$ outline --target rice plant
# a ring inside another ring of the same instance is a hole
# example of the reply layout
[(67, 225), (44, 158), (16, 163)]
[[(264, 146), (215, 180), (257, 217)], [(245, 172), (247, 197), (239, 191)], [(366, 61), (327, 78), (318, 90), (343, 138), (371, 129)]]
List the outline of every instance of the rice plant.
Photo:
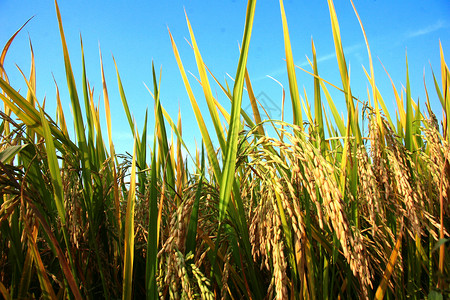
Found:
[[(369, 44), (363, 25), (354, 6), (367, 47), (370, 69), (365, 71), (370, 88), (366, 101), (353, 96), (333, 0), (328, 4), (341, 83), (330, 83), (318, 71), (315, 47), (311, 41), (313, 56), (308, 70), (295, 66), (284, 5), (280, 2), (293, 123), (270, 119), (263, 121), (246, 67), (255, 11), (256, 1), (249, 0), (240, 52), (233, 86), (218, 81), (204, 63), (187, 15), (186, 21), (204, 95), (194, 95), (174, 39), (169, 31), (173, 52), (202, 136), (200, 149), (187, 149), (183, 140), (182, 120), (179, 115), (175, 123), (164, 109), (164, 96), (159, 93), (160, 76), (152, 69), (153, 87), (149, 90), (154, 100), (154, 141), (147, 141), (147, 112), (142, 130), (134, 121), (116, 63), (117, 85), (134, 140), (132, 154), (116, 154), (112, 136), (108, 89), (100, 56), (108, 140), (104, 139), (100, 122), (101, 113), (94, 102), (82, 52), (82, 90), (76, 86), (65, 38), (61, 14), (55, 1), (73, 117), (75, 137), (69, 135), (58, 91), (55, 99), (37, 99), (35, 62), (32, 54), (30, 76), (23, 76), (29, 89), (24, 93), (17, 92), (2, 66), (7, 52), (20, 28), (6, 44), (0, 57), (0, 96), (5, 106), (1, 112), (0, 177), (0, 292), (5, 299), (41, 298), (60, 299), (142, 299), (198, 299), (354, 299), (439, 299), (450, 296), (449, 228), (450, 128), (450, 74), (441, 48), (440, 76), (433, 73), (434, 91), (426, 92), (425, 112), (412, 99), (406, 60), (406, 87), (399, 90), (392, 83), (397, 105), (396, 119), (392, 118), (377, 87)], [(314, 79), (314, 111), (301, 101), (296, 76), (297, 72), (308, 72)], [(339, 116), (329, 89), (337, 89), (346, 98), (347, 117)], [(212, 94), (211, 77), (232, 103), (228, 113)], [(429, 96), (439, 98), (443, 113), (440, 124), (431, 108)], [(45, 101), (56, 101), (57, 115), (53, 117), (45, 111)], [(252, 115), (247, 114), (241, 106), (245, 92), (252, 103)], [(210, 116), (200, 111), (200, 100), (204, 96)], [(207, 130), (205, 117), (211, 117), (215, 130)], [(212, 140), (217, 140), (220, 147), (214, 148)]]

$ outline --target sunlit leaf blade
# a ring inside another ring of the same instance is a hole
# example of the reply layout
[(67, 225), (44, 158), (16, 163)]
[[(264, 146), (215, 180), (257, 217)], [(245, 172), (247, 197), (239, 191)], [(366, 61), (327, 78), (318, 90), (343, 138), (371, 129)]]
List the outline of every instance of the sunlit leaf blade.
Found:
[[(351, 3), (355, 13), (357, 17), (364, 37), (368, 54), (369, 63), (370, 67), (370, 76), (369, 78), (370, 84), (372, 88), (372, 95), (374, 103), (375, 108), (374, 106), (378, 127), (382, 134), (383, 137), (384, 135), (384, 127), (382, 123), (381, 115), (378, 101), (379, 101), (376, 84), (375, 83), (375, 77), (372, 58), (368, 40), (367, 37), (363, 24), (360, 18), (355, 6), (353, 2), (353, 0), (351, 0)], [(385, 111), (386, 115), (389, 112)]]
[(238, 133), (241, 125), (240, 118), (240, 114), (245, 73), (251, 34), (254, 16), (256, 1), (249, 1), (247, 9), (247, 13), (243, 40), (240, 57), (237, 70), (235, 84), (233, 90), (233, 97), (230, 122), (226, 148), (226, 156), (223, 171), (223, 177), (221, 181), (221, 185), (219, 203), (219, 223), (221, 223), (224, 219), (227, 207), (230, 200), (232, 186), (234, 181), (236, 161), (236, 157), (238, 138)]
[[(236, 216), (236, 220), (240, 229), (240, 233), (244, 235), (241, 237), (245, 254), (250, 263), (251, 251), (248, 236), (248, 231), (245, 224), (245, 214), (241, 197), (239, 191), (238, 183), (235, 179), (235, 172), (238, 141), (238, 136), (241, 126), (240, 115), (243, 91), (245, 73), (255, 10), (256, 1), (249, 0), (247, 8), (246, 19), (241, 51), (237, 69), (236, 78), (233, 90), (233, 99), (232, 103), (230, 121), (227, 139), (226, 151), (222, 151), (226, 154), (223, 170), (223, 176), (220, 182), (219, 205), (219, 233), (226, 214), (233, 190), (234, 200), (237, 210), (236, 212), (234, 205), (229, 206), (230, 216)], [(253, 267), (250, 266), (248, 275), (256, 297), (261, 297), (260, 293), (259, 286)]]
[(351, 143), (350, 139), (351, 139), (350, 129), (351, 130), (350, 124), (350, 120), (348, 118), (347, 123), (347, 127), (346, 125), (347, 130), (346, 134), (344, 137), (344, 146), (342, 156), (341, 165), (340, 186), (341, 192), (344, 196), (345, 192), (346, 182), (349, 175), (348, 168), (348, 158), (349, 154), (347, 154), (351, 151), (350, 147)]
[[(136, 201), (135, 197), (136, 181), (136, 140), (133, 147), (133, 153), (131, 170), (130, 183), (128, 191), (126, 214), (124, 228), (125, 226), (124, 245), (124, 251), (123, 274), (123, 288), (122, 299), (127, 300), (132, 299), (133, 281), (133, 274), (134, 252), (134, 225), (135, 203)], [(134, 139), (138, 139), (137, 134)]]
[(5, 300), (10, 300), (11, 298), (10, 294), (2, 282), (0, 282), (0, 292)]
[(94, 127), (94, 122), (93, 118), (95, 118), (94, 113), (95, 109), (93, 109), (93, 92), (90, 88), (87, 78), (86, 71), (85, 59), (83, 43), (82, 39), (80, 34), (80, 41), (82, 61), (82, 77), (83, 95), (86, 114), (86, 118), (88, 133), (87, 141), (88, 145), (87, 146), (89, 150), (90, 156), (94, 155), (95, 132)]
[[(39, 124), (39, 114), (37, 110), (24, 98), (16, 91), (9, 85), (9, 83), (0, 78), (0, 87), (4, 94), (0, 94), (0, 96), (4, 102), (6, 106), (7, 106), (22, 120), (31, 127)], [(6, 93), (7, 97), (4, 95)]]
[[(215, 81), (219, 86), (225, 94), (230, 101), (232, 101), (232, 96), (229, 88), (227, 82), (226, 84), (226, 88), (222, 85), (207, 67), (206, 67), (208, 71)], [(247, 114), (243, 108), (241, 108), (241, 115), (243, 116), (244, 120), (249, 127), (251, 128), (255, 127), (255, 124)], [(229, 123), (229, 114), (215, 99), (216, 105), (224, 117), (227, 123)]]
[(170, 153), (169, 144), (167, 140), (167, 132), (165, 127), (164, 118), (162, 113), (160, 100), (159, 95), (159, 91), (155, 69), (152, 63), (153, 84), (154, 88), (155, 108), (156, 131), (158, 139), (159, 148), (162, 154), (161, 158), (165, 165), (163, 167), (165, 171), (166, 175), (166, 181), (169, 186), (171, 193), (175, 190), (175, 168), (170, 158), (171, 157)]
[[(378, 103), (381, 107), (381, 110), (379, 110), (380, 116), (381, 118), (381, 112), (383, 112), (383, 117), (386, 118), (386, 119), (391, 127), (391, 128), (395, 128), (395, 127), (391, 119), (389, 112), (381, 94), (378, 88), (378, 87), (375, 86), (377, 97)], [(364, 72), (368, 80), (371, 82), (372, 80), (366, 69), (363, 67)], [(377, 122), (380, 122), (381, 120), (382, 119), (378, 120), (377, 118)]]
[(23, 144), (25, 145), (13, 145), (4, 149), (1, 151), (0, 152), (0, 162), (4, 164), (7, 163), (14, 157), (22, 150), (29, 145), (27, 144)]
[(57, 16), (64, 57), (64, 61), (66, 73), (67, 84), (71, 100), (74, 123), (75, 130), (77, 135), (78, 145), (81, 151), (81, 163), (84, 170), (83, 174), (86, 191), (88, 195), (91, 194), (92, 189), (91, 176), (91, 167), (89, 159), (89, 153), (85, 135), (84, 126), (78, 95), (71, 65), (67, 46), (63, 29), (61, 14), (56, 0), (55, 1), (55, 5)]
[(64, 200), (62, 180), (59, 166), (56, 154), (56, 150), (54, 146), (53, 139), (48, 123), (45, 117), (42, 109), (40, 110), (41, 116), (41, 120), (43, 128), (43, 135), (45, 139), (47, 157), (52, 184), (54, 192), (55, 200), (56, 207), (63, 226), (65, 226), (66, 221), (65, 220), (66, 213), (64, 205)]
[[(31, 66), (30, 75), (28, 80), (29, 84), (29, 87), (27, 93), (27, 101), (29, 101), (31, 105), (31, 106), (35, 106), (35, 101), (36, 81), (36, 72), (34, 56), (33, 48), (32, 46), (31, 39), (29, 39), (30, 48), (31, 56)], [(30, 129), (27, 129), (29, 135), (31, 140), (34, 140), (35, 134), (35, 132)]]
[(74, 279), (76, 282), (76, 273), (74, 267), (71, 253), (70, 248), (70, 243), (66, 227), (66, 211), (64, 201), (63, 185), (55, 147), (53, 141), (53, 136), (51, 135), (51, 131), (42, 109), (40, 109), (40, 114), (43, 130), (43, 136), (45, 139), (45, 148), (47, 156), (48, 165), (52, 184), (55, 203), (58, 213), (58, 215), (61, 221), (63, 237), (67, 248), (67, 253), (69, 260), (70, 266), (74, 275)]
[[(257, 100), (255, 97), (250, 79), (247, 68), (246, 67), (245, 74), (245, 84), (246, 84), (249, 97), (254, 117), (254, 119), (256, 124), (260, 124), (261, 123), (261, 119), (258, 107)], [(264, 136), (264, 130), (262, 126), (263, 125), (258, 125), (258, 133), (262, 136)]]
[(209, 163), (210, 163), (213, 169), (216, 180), (220, 182), (222, 175), (214, 148), (208, 131), (202, 115), (187, 78), (179, 53), (172, 35), (169, 30), (169, 33), (175, 57), (187, 92), (199, 127), (208, 156)]
[(142, 171), (138, 173), (139, 191), (141, 194), (145, 194), (145, 188), (147, 181), (147, 174), (142, 170), (146, 170), (147, 168), (146, 158), (147, 154), (147, 133), (148, 113), (148, 109), (146, 109), (145, 113), (143, 131), (141, 137), (138, 151), (139, 155), (137, 157), (138, 161), (137, 161), (139, 168)]
[(146, 296), (148, 300), (152, 299), (156, 299), (158, 295), (157, 284), (156, 280), (158, 263), (157, 259), (158, 245), (158, 234), (159, 230), (158, 217), (158, 208), (157, 204), (158, 198), (158, 191), (157, 184), (158, 180), (157, 176), (156, 159), (156, 139), (154, 139), (153, 148), (153, 152), (151, 166), (150, 192), (149, 205), (149, 219), (147, 243), (146, 272)]
[(384, 272), (383, 275), (381, 282), (376, 290), (375, 299), (379, 300), (383, 299), (387, 289), (389, 281), (393, 273), (396, 262), (400, 251), (402, 239), (402, 232), (400, 232), (396, 241), (394, 248), (391, 253), (388, 263)]
[[(64, 253), (61, 248), (59, 243), (52, 231), (44, 216), (42, 214), (39, 209), (37, 209), (34, 203), (29, 202), (28, 204), (33, 212), (36, 216), (50, 241), (50, 246), (56, 255), (66, 280), (75, 299), (80, 300), (82, 299), (78, 285), (76, 280), (75, 275), (72, 271), (70, 266)], [(66, 241), (67, 235), (64, 230), (63, 233)], [(69, 254), (69, 260), (70, 258), (70, 252), (66, 252)]]
[(134, 130), (135, 130), (133, 121), (129, 108), (127, 100), (125, 94), (121, 79), (119, 73), (116, 61), (115, 60), (113, 56), (113, 58), (116, 70), (118, 84), (120, 95), (124, 108), (130, 128), (134, 136)]
[(413, 111), (411, 95), (408, 66), (408, 61), (406, 57), (406, 114), (405, 135), (405, 146), (407, 150), (412, 151), (414, 150), (413, 143)]
[[(30, 20), (34, 18), (34, 16), (30, 18), (16, 31), (7, 42), (4, 47), (0, 56), (0, 66), (3, 66), (4, 64), (6, 55), (11, 45), (15, 38), (18, 34), (26, 25)], [(7, 81), (6, 73), (4, 73), (4, 71), (3, 67), (1, 68), (0, 69), (0, 78), (4, 79)]]
[(318, 133), (320, 147), (322, 155), (324, 155), (326, 147), (325, 142), (325, 135), (323, 123), (322, 106), (321, 96), (320, 91), (320, 82), (318, 74), (318, 70), (315, 45), (312, 39), (311, 39), (313, 58), (313, 70), (315, 75), (314, 80), (314, 110), (315, 120), (314, 125)]
[[(112, 133), (111, 114), (109, 98), (108, 94), (103, 65), (101, 51), (100, 54), (100, 59), (101, 69), (103, 88), (103, 93), (105, 105), (105, 113), (107, 125), (109, 145), (110, 151), (112, 173), (114, 197), (114, 202), (116, 214), (116, 221), (120, 229), (121, 227), (121, 219), (119, 197), (119, 188), (117, 180), (117, 172), (114, 157), (115, 159), (115, 149), (114, 144), (112, 138)], [(121, 239), (119, 235), (119, 242)]]
[(181, 137), (182, 131), (181, 112), (179, 107), (178, 116), (177, 127), (176, 127), (179, 137), (177, 134), (176, 152), (177, 150), (176, 169), (176, 195), (177, 199), (181, 202), (182, 201), (184, 192), (183, 189), (186, 184), (187, 180), (186, 175), (186, 171), (184, 165), (184, 160), (182, 150), (182, 146), (183, 142)]
[(66, 136), (67, 138), (69, 135), (65, 119), (63, 108), (61, 102), (59, 90), (58, 86), (55, 79), (53, 77), (55, 84), (56, 91), (57, 109), (57, 123), (59, 127), (61, 130), (62, 134)]
[(339, 132), (341, 136), (345, 136), (346, 134), (346, 127), (343, 119), (340, 115), (329, 92), (325, 85), (321, 80), (320, 82), (321, 86), (323, 91), (324, 91), (325, 97), (333, 115), (335, 123), (338, 128)]
[(316, 130), (316, 125), (313, 119), (313, 117), (311, 111), (312, 111), (309, 99), (305, 88), (303, 89), (304, 99), (301, 95), (300, 97), (301, 101), (301, 104), (303, 108), (304, 111), (305, 109), (306, 119), (310, 125), (311, 123), (314, 127), (313, 131), (314, 130)]
[(351, 123), (352, 133), (356, 138), (356, 143), (359, 144), (361, 143), (361, 134), (359, 129), (358, 120), (358, 116), (355, 111), (355, 107), (350, 87), (350, 79), (344, 54), (338, 20), (337, 17), (333, 1), (332, 0), (328, 0), (328, 5), (329, 9), (335, 47), (336, 55), (340, 72), (342, 83), (343, 88), (345, 95), (348, 113), (349, 118)]
[(303, 128), (302, 112), (301, 107), (297, 82), (292, 52), (290, 39), (289, 34), (287, 21), (285, 12), (283, 2), (284, 1), (280, 0), (280, 7), (283, 27), (284, 41), (286, 60), (290, 92), (292, 104), (293, 116), (293, 124)]
[(446, 104), (444, 105), (443, 106), (445, 113), (445, 124), (446, 126), (444, 134), (444, 138), (446, 138), (450, 143), (450, 72), (448, 67), (445, 61), (444, 54), (441, 42), (440, 43), (440, 58), (442, 85), (444, 97), (441, 101), (441, 103)]
[(209, 109), (210, 113), (220, 146), (223, 149), (225, 149), (225, 141), (224, 132), (217, 112), (212, 94), (211, 89), (203, 61), (195, 39), (193, 31), (186, 12), (185, 11), (186, 20), (188, 27), (194, 52), (198, 70), (200, 75), (200, 78), (206, 101), (207, 105)]
[(186, 251), (185, 249), (186, 254), (191, 253), (195, 253), (196, 244), (197, 230), (198, 220), (199, 204), (200, 198), (202, 194), (202, 189), (204, 177), (205, 167), (205, 161), (204, 148), (202, 145), (201, 160), (201, 170), (200, 168), (201, 174), (198, 183), (197, 189), (193, 206), (188, 226), (187, 234), (186, 239)]
[(165, 107), (161, 106), (161, 109), (165, 119), (169, 124), (172, 130), (175, 134), (177, 136), (177, 140), (182, 144), (188, 155), (192, 158), (192, 156), (190, 152), (181, 135), (181, 132), (180, 132), (170, 116), (164, 108)]

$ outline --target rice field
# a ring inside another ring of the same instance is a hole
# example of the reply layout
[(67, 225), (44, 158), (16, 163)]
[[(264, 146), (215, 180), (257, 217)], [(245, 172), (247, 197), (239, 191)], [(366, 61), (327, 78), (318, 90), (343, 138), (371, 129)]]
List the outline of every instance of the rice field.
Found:
[[(102, 63), (104, 113), (94, 103), (93, 92), (88, 83), (83, 51), (81, 88), (76, 86), (63, 28), (63, 19), (55, 0), (68, 84), (57, 87), (69, 90), (75, 137), (70, 137), (60, 98), (45, 100), (57, 102), (57, 115), (47, 115), (42, 99), (36, 99), (36, 72), (33, 58), (29, 76), (23, 75), (29, 90), (18, 92), (2, 67), (8, 49), (19, 29), (5, 45), (0, 57), (0, 97), (5, 106), (1, 109), (0, 180), (0, 294), (6, 299), (158, 299), (443, 299), (450, 296), (449, 180), (450, 176), (450, 74), (441, 48), (441, 63), (433, 73), (434, 87), (424, 86), (427, 97), (420, 105), (412, 99), (407, 67), (405, 88), (392, 85), (397, 106), (395, 117), (391, 116), (377, 87), (369, 44), (366, 38), (370, 69), (365, 70), (369, 89), (366, 101), (354, 97), (340, 35), (338, 19), (332, 0), (328, 4), (341, 82), (329, 83), (318, 72), (314, 43), (309, 68), (303, 70), (294, 64), (284, 5), (280, 2), (289, 84), (284, 101), (291, 101), (294, 122), (266, 119), (252, 90), (252, 83), (246, 68), (256, 2), (249, 0), (236, 75), (231, 85), (218, 81), (204, 64), (188, 17), (186, 21), (204, 95), (194, 95), (174, 39), (169, 33), (174, 55), (202, 136), (198, 149), (186, 149), (181, 116), (168, 116), (159, 94), (159, 76), (153, 67), (153, 85), (150, 89), (154, 100), (154, 111), (145, 116), (144, 128), (136, 128), (116, 64), (117, 85), (134, 141), (130, 154), (116, 153), (112, 137), (110, 107)], [(295, 75), (306, 71), (314, 80), (313, 110), (300, 96)], [(226, 111), (213, 95), (209, 81), (217, 83), (231, 103), (231, 111)], [(330, 92), (337, 90), (345, 96), (346, 117), (339, 114)], [(440, 99), (443, 117), (431, 110), (430, 99)], [(251, 100), (252, 114), (247, 114), (241, 106), (244, 93)], [(155, 128), (147, 128), (147, 118), (155, 118)], [(106, 128), (100, 127), (102, 114), (106, 113)], [(213, 128), (206, 128), (205, 117), (212, 119)], [(198, 108), (204, 103), (209, 107), (206, 114)], [(148, 131), (154, 132), (154, 140), (147, 140)]]

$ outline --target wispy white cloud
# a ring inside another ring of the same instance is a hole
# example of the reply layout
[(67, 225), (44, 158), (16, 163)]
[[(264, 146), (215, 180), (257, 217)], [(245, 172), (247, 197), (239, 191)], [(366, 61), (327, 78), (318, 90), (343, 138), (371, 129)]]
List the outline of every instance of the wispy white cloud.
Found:
[(430, 33), (431, 33), (447, 26), (446, 22), (442, 20), (439, 20), (432, 24), (423, 28), (418, 29), (414, 31), (407, 33), (407, 38), (411, 38), (429, 34)]

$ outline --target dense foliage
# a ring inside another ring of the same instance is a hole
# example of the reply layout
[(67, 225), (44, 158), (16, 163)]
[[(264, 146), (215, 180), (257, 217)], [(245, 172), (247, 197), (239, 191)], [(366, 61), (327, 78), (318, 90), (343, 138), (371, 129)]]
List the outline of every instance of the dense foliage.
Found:
[[(314, 78), (314, 111), (301, 103), (283, 4), (280, 0), (293, 119), (292, 124), (277, 120), (263, 120), (246, 67), (256, 1), (249, 0), (244, 35), (233, 90), (215, 79), (204, 65), (188, 20), (189, 31), (204, 94), (214, 129), (208, 131), (187, 77), (174, 40), (169, 32), (175, 57), (201, 132), (203, 143), (192, 158), (183, 156), (182, 121), (172, 121), (159, 100), (158, 79), (153, 68), (154, 130), (155, 141), (147, 141), (147, 117), (141, 134), (133, 122), (117, 67), (118, 88), (134, 139), (133, 155), (116, 155), (112, 137), (108, 95), (102, 70), (108, 141), (100, 127), (100, 114), (87, 79), (83, 57), (82, 90), (76, 87), (64, 35), (60, 12), (55, 1), (63, 49), (76, 138), (70, 138), (59, 96), (55, 99), (58, 109), (55, 119), (48, 115), (35, 95), (36, 83), (34, 60), (27, 80), (28, 92), (22, 96), (9, 82), (2, 66), (12, 38), (5, 46), (0, 59), (0, 96), (5, 106), (1, 112), (0, 177), (0, 292), (5, 299), (40, 298), (62, 299), (140, 298), (303, 299), (369, 298), (374, 299), (441, 299), (449, 294), (449, 244), (450, 74), (441, 50), (441, 78), (433, 76), (435, 84), (433, 95), (442, 104), (443, 116), (440, 124), (430, 108), (430, 99), (426, 99), (426, 110), (422, 112), (411, 96), (407, 72), (406, 87), (398, 91), (393, 83), (398, 113), (392, 120), (375, 81), (369, 46), (368, 50), (370, 67), (366, 75), (371, 88), (366, 103), (352, 96), (348, 72), (332, 0), (328, 1), (333, 34), (342, 82), (341, 88), (326, 81), (318, 74), (314, 45), (310, 73)], [(231, 112), (227, 112), (213, 96), (208, 79), (213, 78), (231, 101)], [(329, 88), (341, 90), (346, 100), (347, 117), (340, 116), (329, 93)], [(240, 108), (244, 91), (252, 103), (253, 115), (248, 115)], [(170, 138), (171, 130), (177, 138), (174, 144)], [(217, 140), (220, 148), (214, 148), (212, 140)], [(325, 105), (333, 115), (326, 115)], [(149, 144), (152, 152), (145, 153)]]

